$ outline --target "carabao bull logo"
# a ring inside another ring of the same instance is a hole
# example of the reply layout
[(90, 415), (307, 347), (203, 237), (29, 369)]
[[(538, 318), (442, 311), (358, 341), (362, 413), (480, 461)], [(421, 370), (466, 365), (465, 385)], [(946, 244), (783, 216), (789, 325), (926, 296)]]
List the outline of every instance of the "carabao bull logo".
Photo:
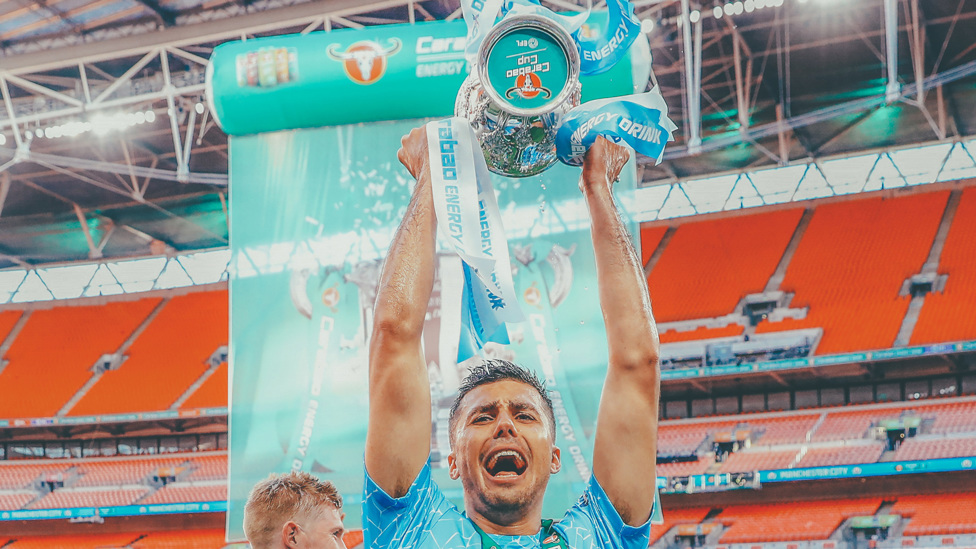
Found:
[(339, 51), (338, 44), (333, 44), (328, 47), (327, 52), (330, 57), (343, 63), (344, 71), (350, 79), (359, 84), (369, 85), (379, 80), (385, 73), (387, 66), (387, 58), (397, 53), (401, 47), (401, 41), (396, 38), (389, 38), (389, 45), (385, 48), (373, 41), (362, 41), (352, 44), (344, 51)]
[(506, 92), (506, 98), (512, 99), (516, 94), (525, 99), (533, 99), (541, 93), (545, 99), (551, 98), (552, 94), (548, 88), (541, 86), (541, 81), (538, 75), (532, 72), (520, 75), (516, 78), (516, 85)]

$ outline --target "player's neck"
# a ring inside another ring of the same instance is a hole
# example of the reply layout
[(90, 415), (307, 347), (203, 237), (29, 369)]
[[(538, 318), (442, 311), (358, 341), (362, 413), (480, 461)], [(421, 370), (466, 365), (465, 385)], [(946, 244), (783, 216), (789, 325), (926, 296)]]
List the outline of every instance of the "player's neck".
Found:
[(465, 514), (483, 530), (488, 534), (505, 535), (537, 535), (541, 527), (541, 506), (533, 506), (533, 509), (523, 509), (510, 513), (487, 513), (483, 514), (470, 507), (465, 510)]

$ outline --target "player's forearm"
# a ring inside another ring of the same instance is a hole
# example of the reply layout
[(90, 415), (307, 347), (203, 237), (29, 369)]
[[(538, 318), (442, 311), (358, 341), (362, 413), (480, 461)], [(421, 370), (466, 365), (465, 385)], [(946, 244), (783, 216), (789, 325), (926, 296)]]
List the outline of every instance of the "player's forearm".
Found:
[(610, 188), (604, 181), (588, 181), (583, 184), (584, 194), (590, 214), (592, 237), (596, 262), (600, 301), (607, 334), (611, 367), (635, 367), (648, 370), (648, 375), (657, 376), (659, 346), (657, 332), (651, 310), (650, 301), (642, 269), (628, 232), (618, 213)]
[(435, 245), (436, 225), (429, 174), (425, 171), (418, 182), (404, 218), (396, 232), (380, 277), (374, 313), (373, 336), (405, 342), (420, 340), (434, 280)]

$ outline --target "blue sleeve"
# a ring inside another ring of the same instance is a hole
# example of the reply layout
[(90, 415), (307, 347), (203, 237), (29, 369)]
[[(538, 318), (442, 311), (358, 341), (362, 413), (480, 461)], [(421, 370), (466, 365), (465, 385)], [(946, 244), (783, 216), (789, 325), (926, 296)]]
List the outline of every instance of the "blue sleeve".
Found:
[[(630, 526), (624, 522), (595, 477), (591, 476), (587, 488), (576, 504), (568, 510), (564, 518), (556, 525), (567, 541), (568, 546), (575, 549), (644, 549), (648, 547), (650, 532), (650, 520), (639, 526)], [(655, 510), (659, 505), (659, 498), (655, 496), (654, 504)], [(655, 514), (653, 509), (651, 515)]]
[(373, 482), (367, 470), (365, 477), (363, 508), (363, 521), (364, 547), (416, 547), (429, 531), (434, 517), (443, 513), (442, 507), (449, 503), (432, 480), (429, 461), (422, 469), (406, 494), (399, 498), (393, 498)]

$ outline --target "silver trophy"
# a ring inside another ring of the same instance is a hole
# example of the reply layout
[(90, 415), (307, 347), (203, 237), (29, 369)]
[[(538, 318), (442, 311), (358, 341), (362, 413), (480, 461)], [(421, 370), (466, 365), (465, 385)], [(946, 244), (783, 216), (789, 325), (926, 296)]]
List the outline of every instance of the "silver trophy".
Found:
[(562, 26), (548, 18), (536, 15), (522, 15), (507, 18), (493, 27), (480, 45), (476, 64), (460, 88), (455, 105), (455, 115), (467, 119), (476, 132), (490, 170), (495, 173), (511, 177), (525, 177), (539, 174), (556, 162), (555, 135), (562, 117), (580, 103), (580, 58), (575, 40)]

